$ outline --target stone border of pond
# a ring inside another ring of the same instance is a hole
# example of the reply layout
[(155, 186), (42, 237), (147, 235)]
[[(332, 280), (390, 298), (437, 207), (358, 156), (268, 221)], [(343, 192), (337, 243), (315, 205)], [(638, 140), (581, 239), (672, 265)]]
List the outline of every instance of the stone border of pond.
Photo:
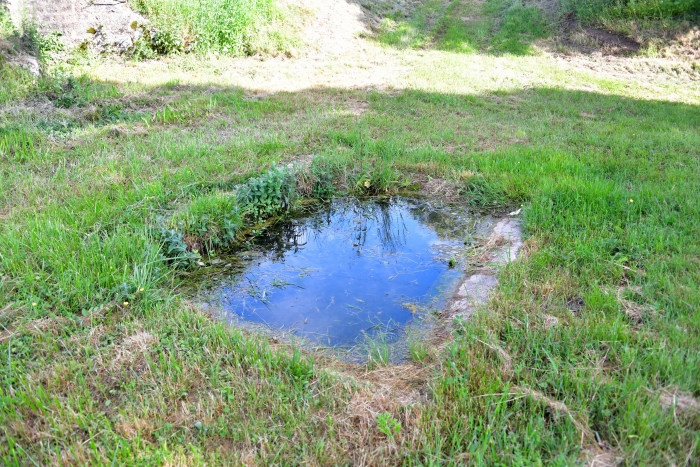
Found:
[(469, 318), (478, 308), (487, 304), (492, 291), (498, 284), (499, 268), (515, 260), (523, 245), (521, 224), (520, 219), (516, 217), (519, 213), (519, 209), (496, 223), (490, 237), (484, 246), (485, 252), (482, 256), (481, 263), (487, 264), (479, 268), (471, 274), (467, 274), (464, 279), (454, 293), (451, 301), (446, 310), (446, 318), (451, 320)]

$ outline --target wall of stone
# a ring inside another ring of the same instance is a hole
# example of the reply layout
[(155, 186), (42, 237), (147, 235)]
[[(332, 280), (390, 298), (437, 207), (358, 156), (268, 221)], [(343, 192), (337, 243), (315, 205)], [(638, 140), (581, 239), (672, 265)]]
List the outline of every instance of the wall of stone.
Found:
[(20, 26), (24, 18), (34, 21), (43, 33), (60, 32), (62, 41), (69, 47), (74, 47), (86, 41), (91, 44), (120, 49), (128, 48), (138, 36), (138, 31), (134, 30), (131, 26), (134, 21), (143, 25), (147, 20), (129, 8), (127, 0), (0, 0), (6, 4), (9, 9), (14, 22)]

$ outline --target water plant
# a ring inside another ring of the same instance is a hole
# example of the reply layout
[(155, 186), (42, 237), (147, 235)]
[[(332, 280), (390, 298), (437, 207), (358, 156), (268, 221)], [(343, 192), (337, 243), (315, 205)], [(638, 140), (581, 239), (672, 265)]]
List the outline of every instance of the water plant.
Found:
[(367, 354), (367, 360), (366, 364), (368, 368), (372, 368), (384, 366), (390, 363), (391, 353), (386, 333), (382, 331), (379, 331), (372, 335), (366, 335), (364, 344)]
[(413, 361), (418, 363), (425, 361), (429, 354), (428, 348), (425, 342), (423, 342), (420, 338), (413, 336), (409, 336), (407, 340), (408, 347), (410, 356)]

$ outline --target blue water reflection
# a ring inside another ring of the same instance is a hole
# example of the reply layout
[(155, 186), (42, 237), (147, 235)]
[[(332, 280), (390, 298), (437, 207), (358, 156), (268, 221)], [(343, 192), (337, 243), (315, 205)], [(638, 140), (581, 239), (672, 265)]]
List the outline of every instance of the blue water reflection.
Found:
[(282, 223), (269, 229), (257, 239), (254, 250), (239, 253), (252, 259), (242, 274), (218, 291), (224, 310), (242, 319), (289, 331), (322, 345), (339, 346), (353, 346), (369, 333), (393, 331), (412, 319), (416, 311), (439, 305), (459, 277), (459, 271), (449, 268), (446, 258), (450, 250), (463, 245), (464, 219), (450, 211), (439, 211), (431, 204), (420, 200), (395, 199), (379, 201), (338, 200), (313, 216)]

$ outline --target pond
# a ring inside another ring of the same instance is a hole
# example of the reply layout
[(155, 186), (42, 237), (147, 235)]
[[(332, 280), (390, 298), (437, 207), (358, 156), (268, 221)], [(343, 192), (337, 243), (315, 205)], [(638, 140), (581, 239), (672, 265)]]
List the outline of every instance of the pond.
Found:
[(247, 248), (236, 253), (236, 273), (218, 282), (218, 286), (207, 293), (209, 303), (224, 312), (226, 318), (242, 325), (249, 324), (293, 335), (321, 346), (351, 348), (374, 336), (395, 339), (407, 323), (413, 323), (434, 312), (442, 310), (463, 275), (459, 263), (474, 236), (489, 223), (472, 216), (465, 208), (436, 201), (398, 197), (368, 200), (345, 199), (335, 200), (307, 216), (278, 223), (258, 235)]

